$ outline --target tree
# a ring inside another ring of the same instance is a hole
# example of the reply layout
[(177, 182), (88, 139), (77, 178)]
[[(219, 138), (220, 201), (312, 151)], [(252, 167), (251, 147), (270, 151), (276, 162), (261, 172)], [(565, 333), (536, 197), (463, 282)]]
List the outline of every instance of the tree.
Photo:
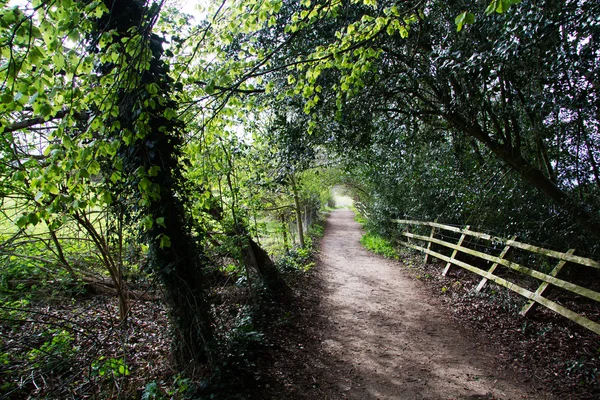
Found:
[[(191, 233), (185, 207), (185, 194), (180, 161), (183, 124), (177, 115), (178, 106), (172, 98), (174, 85), (164, 60), (163, 40), (152, 32), (160, 11), (160, 5), (147, 6), (135, 0), (114, 2), (108, 1), (85, 4), (66, 2), (56, 5), (33, 4), (28, 12), (15, 8), (5, 11), (3, 36), (8, 45), (3, 55), (8, 62), (4, 72), (3, 96), (11, 100), (5, 104), (5, 120), (1, 123), (5, 134), (55, 121), (58, 125), (45, 146), (50, 155), (38, 179), (39, 200), (48, 199), (53, 208), (38, 209), (36, 215), (49, 215), (55, 210), (70, 209), (76, 216), (83, 203), (80, 194), (94, 186), (93, 204), (117, 207), (117, 200), (133, 208), (129, 215), (143, 226), (144, 236), (150, 245), (154, 272), (160, 277), (165, 290), (175, 334), (174, 353), (176, 361), (183, 366), (192, 361), (211, 361), (214, 355), (210, 306), (206, 300), (204, 270), (206, 260)], [(67, 177), (67, 195), (62, 195), (52, 180), (56, 170)], [(30, 215), (27, 222), (31, 223), (35, 217)]]
[[(298, 50), (293, 61), (282, 56), (281, 65), (291, 67), (289, 86), (280, 90), (280, 99), (292, 95), (304, 97), (304, 110), (310, 115), (309, 131), (320, 136), (321, 144), (327, 140), (359, 147), (369, 142), (376, 132), (378, 118), (394, 121), (397, 127), (412, 127), (416, 122), (463, 137), (476, 154), (485, 158), (496, 158), (555, 203), (570, 213), (572, 221), (598, 236), (600, 232), (595, 172), (598, 147), (594, 140), (598, 115), (594, 101), (583, 104), (577, 99), (598, 99), (596, 79), (586, 71), (597, 69), (597, 41), (598, 27), (593, 18), (598, 6), (568, 1), (523, 4), (507, 13), (492, 16), (482, 23), (478, 21), (483, 12), (478, 12), (475, 19), (469, 17), (461, 32), (455, 32), (455, 19), (468, 5), (462, 2), (445, 3), (433, 2), (423, 9), (417, 3), (369, 2), (352, 6), (334, 2), (303, 3), (301, 9), (290, 12), (286, 21), (286, 36), (302, 42), (293, 46)], [(511, 2), (495, 2), (491, 10), (504, 11)]]

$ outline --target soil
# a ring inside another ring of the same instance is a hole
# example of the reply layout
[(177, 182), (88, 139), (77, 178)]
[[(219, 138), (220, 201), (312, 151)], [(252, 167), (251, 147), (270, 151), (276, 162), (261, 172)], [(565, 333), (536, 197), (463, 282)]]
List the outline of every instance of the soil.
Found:
[(259, 398), (318, 399), (553, 399), (552, 394), (545, 392), (540, 383), (528, 377), (519, 376), (505, 363), (506, 355), (483, 336), (461, 326), (439, 299), (429, 293), (427, 287), (393, 262), (368, 252), (359, 242), (363, 232), (351, 211), (337, 210), (328, 219), (315, 274), (309, 286), (303, 293), (291, 330), (283, 325), (272, 332), (277, 337), (265, 375), (272, 377), (262, 388)]

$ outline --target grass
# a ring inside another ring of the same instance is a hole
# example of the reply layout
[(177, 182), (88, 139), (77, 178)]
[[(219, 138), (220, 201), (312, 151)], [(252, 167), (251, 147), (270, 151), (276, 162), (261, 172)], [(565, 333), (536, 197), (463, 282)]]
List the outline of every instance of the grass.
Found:
[(352, 209), (353, 212), (354, 210), (355, 216), (354, 220), (360, 224), (364, 227), (364, 226), (368, 221), (357, 209), (353, 208)]
[(367, 249), (375, 253), (391, 259), (398, 259), (399, 257), (398, 253), (393, 244), (384, 238), (374, 233), (368, 232), (361, 238), (360, 243)]

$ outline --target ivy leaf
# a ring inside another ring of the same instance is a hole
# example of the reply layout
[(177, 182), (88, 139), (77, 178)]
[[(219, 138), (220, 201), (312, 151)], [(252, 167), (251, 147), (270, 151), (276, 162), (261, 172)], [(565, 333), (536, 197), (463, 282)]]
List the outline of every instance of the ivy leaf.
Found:
[(161, 234), (160, 236), (159, 234), (160, 241), (160, 245), (159, 243), (160, 248), (169, 248), (171, 245), (171, 241), (169, 237), (167, 235)]

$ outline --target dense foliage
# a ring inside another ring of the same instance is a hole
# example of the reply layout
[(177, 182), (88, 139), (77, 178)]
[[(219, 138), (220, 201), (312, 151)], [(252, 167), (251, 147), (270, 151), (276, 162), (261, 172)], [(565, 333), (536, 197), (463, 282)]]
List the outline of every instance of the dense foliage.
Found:
[[(288, 35), (296, 40), (294, 60), (279, 94), (282, 100), (292, 96), (291, 104), (299, 103), (306, 116), (296, 107), (296, 115), (285, 110), (287, 122), (304, 127), (313, 146), (325, 146), (346, 157), (349, 182), (372, 207), (382, 224), (391, 216), (407, 215), (428, 220), (436, 218), (456, 224), (473, 223), (493, 231), (516, 234), (553, 245), (561, 244), (567, 235), (579, 249), (593, 250), (595, 245), (588, 235), (598, 236), (598, 67), (598, 4), (589, 1), (523, 2), (507, 13), (505, 3), (470, 10), (474, 13), (463, 14), (470, 4), (459, 2), (428, 2), (426, 8), (414, 3), (380, 2), (352, 5), (341, 2), (304, 2), (302, 9), (284, 14)], [(287, 132), (293, 146), (307, 146), (306, 134)]]

